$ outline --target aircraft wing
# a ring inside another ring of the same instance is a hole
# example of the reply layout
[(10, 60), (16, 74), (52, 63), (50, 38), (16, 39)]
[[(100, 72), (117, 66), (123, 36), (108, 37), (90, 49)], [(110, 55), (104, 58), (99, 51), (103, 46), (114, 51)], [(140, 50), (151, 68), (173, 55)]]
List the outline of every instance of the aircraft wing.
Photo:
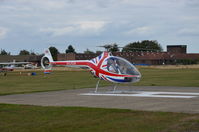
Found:
[(24, 64), (29, 64), (31, 62), (1, 62), (0, 65), (11, 65)]

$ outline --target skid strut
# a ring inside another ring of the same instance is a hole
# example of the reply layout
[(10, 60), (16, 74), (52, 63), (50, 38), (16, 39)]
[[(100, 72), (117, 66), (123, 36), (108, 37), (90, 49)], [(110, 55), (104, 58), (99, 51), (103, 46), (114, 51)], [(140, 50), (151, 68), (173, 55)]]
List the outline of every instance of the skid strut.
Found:
[(100, 78), (96, 84), (95, 94), (97, 91), (99, 86)]
[(114, 91), (113, 89), (114, 93), (117, 87), (117, 84), (114, 85)]
[[(101, 79), (99, 79), (96, 84), (95, 94), (96, 93), (97, 93), (99, 85)], [(116, 89), (118, 84), (115, 84), (114, 87), (113, 91), (115, 92)]]

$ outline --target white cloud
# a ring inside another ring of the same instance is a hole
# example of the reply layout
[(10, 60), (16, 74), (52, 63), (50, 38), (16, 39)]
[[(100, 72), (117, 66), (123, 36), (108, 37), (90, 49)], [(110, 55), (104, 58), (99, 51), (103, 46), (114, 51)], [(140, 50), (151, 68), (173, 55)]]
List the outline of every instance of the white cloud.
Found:
[(141, 27), (138, 27), (130, 30), (124, 33), (127, 35), (151, 35), (153, 32), (153, 28), (149, 26), (145, 26)]
[(152, 3), (156, 1), (157, 2), (159, 0), (150, 0), (150, 2), (147, 0), (121, 0), (121, 2), (129, 4), (134, 4), (141, 5), (145, 5), (149, 3), (146, 3), (147, 1), (152, 4)]
[(53, 37), (54, 35), (54, 37), (57, 36), (61, 36), (71, 32), (75, 30), (75, 28), (73, 27), (65, 27), (61, 28), (41, 28), (40, 31), (42, 32), (51, 33)]
[(196, 28), (184, 28), (179, 30), (178, 33), (179, 35), (190, 36), (199, 36), (199, 28), (195, 27)]
[(104, 25), (105, 27), (106, 22), (102, 21), (79, 21), (81, 22), (77, 22), (73, 24), (70, 25), (72, 26), (67, 26), (60, 28), (54, 28), (50, 27), (46, 28), (41, 28), (40, 31), (42, 32), (51, 33), (53, 37), (58, 36), (62, 36), (70, 33), (70, 35), (86, 35), (91, 33), (96, 34), (101, 33), (99, 32), (103, 31)]
[(141, 7), (139, 6), (148, 7), (154, 7), (154, 6), (158, 7), (159, 5), (170, 4), (170, 1), (168, 0), (169, 1), (155, 0), (122, 0), (120, 1), (124, 4), (128, 4), (137, 6)]
[(66, 6), (66, 2), (62, 0), (57, 0), (59, 1), (55, 0), (57, 1), (53, 0), (36, 0), (32, 1), (32, 3), (41, 7), (41, 8), (49, 10), (54, 9), (62, 9)]
[(76, 23), (78, 24), (80, 29), (85, 30), (99, 31), (100, 30), (105, 26), (106, 22), (102, 21), (83, 21)]
[[(199, 33), (198, 25), (199, 21), (198, 12), (199, 11), (198, 0), (169, 0), (165, 1), (159, 0), (88, 0), (81, 1), (83, 0), (4, 0), (0, 0), (0, 27), (7, 27), (13, 31), (9, 32), (9, 36), (6, 35), (8, 31), (3, 28), (0, 29), (0, 38), (7, 38), (0, 41), (1, 44), (3, 40), (8, 45), (13, 48), (13, 42), (19, 45), (22, 43), (34, 43), (37, 49), (39, 44), (50, 42), (57, 43), (64, 43), (66, 40), (66, 35), (68, 41), (76, 43), (88, 44), (113, 42), (124, 43), (131, 41), (135, 41), (150, 38), (154, 38), (161, 41), (165, 44), (169, 42), (178, 43), (178, 40), (182, 41), (184, 39), (186, 42), (187, 37), (195, 36), (190, 39), (188, 39), (191, 44), (199, 41), (198, 37), (194, 37)], [(39, 41), (37, 46), (35, 40)]]
[[(17, 0), (13, 1), (4, 1), (5, 4), (9, 4), (12, 5), (9, 8), (11, 9), (13, 5), (13, 7), (14, 8), (21, 7), (17, 9), (20, 10), (21, 10), (21, 8), (27, 9), (25, 8), (27, 7), (31, 7), (33, 9), (43, 9), (47, 10), (58, 9), (63, 9), (65, 6), (66, 8), (67, 2), (66, 0), (55, 0), (57, 1), (53, 0), (32, 0), (34, 1), (26, 0)], [(11, 3), (15, 3), (15, 5), (10, 4), (10, 2)]]
[(1, 39), (5, 38), (8, 31), (8, 29), (3, 27), (0, 27), (0, 39)]
[(197, 7), (197, 9), (199, 5), (199, 1), (197, 0), (187, 0), (186, 3), (187, 4), (192, 7)]

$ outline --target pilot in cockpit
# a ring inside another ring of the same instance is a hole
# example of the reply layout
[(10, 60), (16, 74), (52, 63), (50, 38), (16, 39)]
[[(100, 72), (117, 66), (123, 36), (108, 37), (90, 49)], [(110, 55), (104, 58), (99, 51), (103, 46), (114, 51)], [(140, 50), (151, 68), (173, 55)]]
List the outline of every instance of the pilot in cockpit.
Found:
[(107, 65), (107, 69), (109, 72), (116, 73), (120, 73), (119, 68), (117, 62), (117, 60), (113, 58), (109, 59), (108, 58)]

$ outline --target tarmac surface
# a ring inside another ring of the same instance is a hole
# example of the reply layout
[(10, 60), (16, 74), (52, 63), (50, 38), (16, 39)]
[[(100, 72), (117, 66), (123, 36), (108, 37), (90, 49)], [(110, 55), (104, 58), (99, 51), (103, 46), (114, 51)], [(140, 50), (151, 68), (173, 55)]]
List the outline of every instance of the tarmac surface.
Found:
[(88, 107), (109, 108), (130, 109), (134, 110), (159, 111), (173, 112), (194, 113), (199, 113), (199, 87), (177, 87), (155, 86), (135, 86), (129, 87), (123, 86), (119, 86), (114, 93), (113, 87), (109, 87), (99, 88), (97, 93), (94, 92), (95, 88), (91, 88), (72, 90), (65, 90), (57, 91), (43, 92), (24, 94), (20, 94), (0, 96), (0, 103), (17, 104), (39, 105), (42, 106), (79, 106)]

